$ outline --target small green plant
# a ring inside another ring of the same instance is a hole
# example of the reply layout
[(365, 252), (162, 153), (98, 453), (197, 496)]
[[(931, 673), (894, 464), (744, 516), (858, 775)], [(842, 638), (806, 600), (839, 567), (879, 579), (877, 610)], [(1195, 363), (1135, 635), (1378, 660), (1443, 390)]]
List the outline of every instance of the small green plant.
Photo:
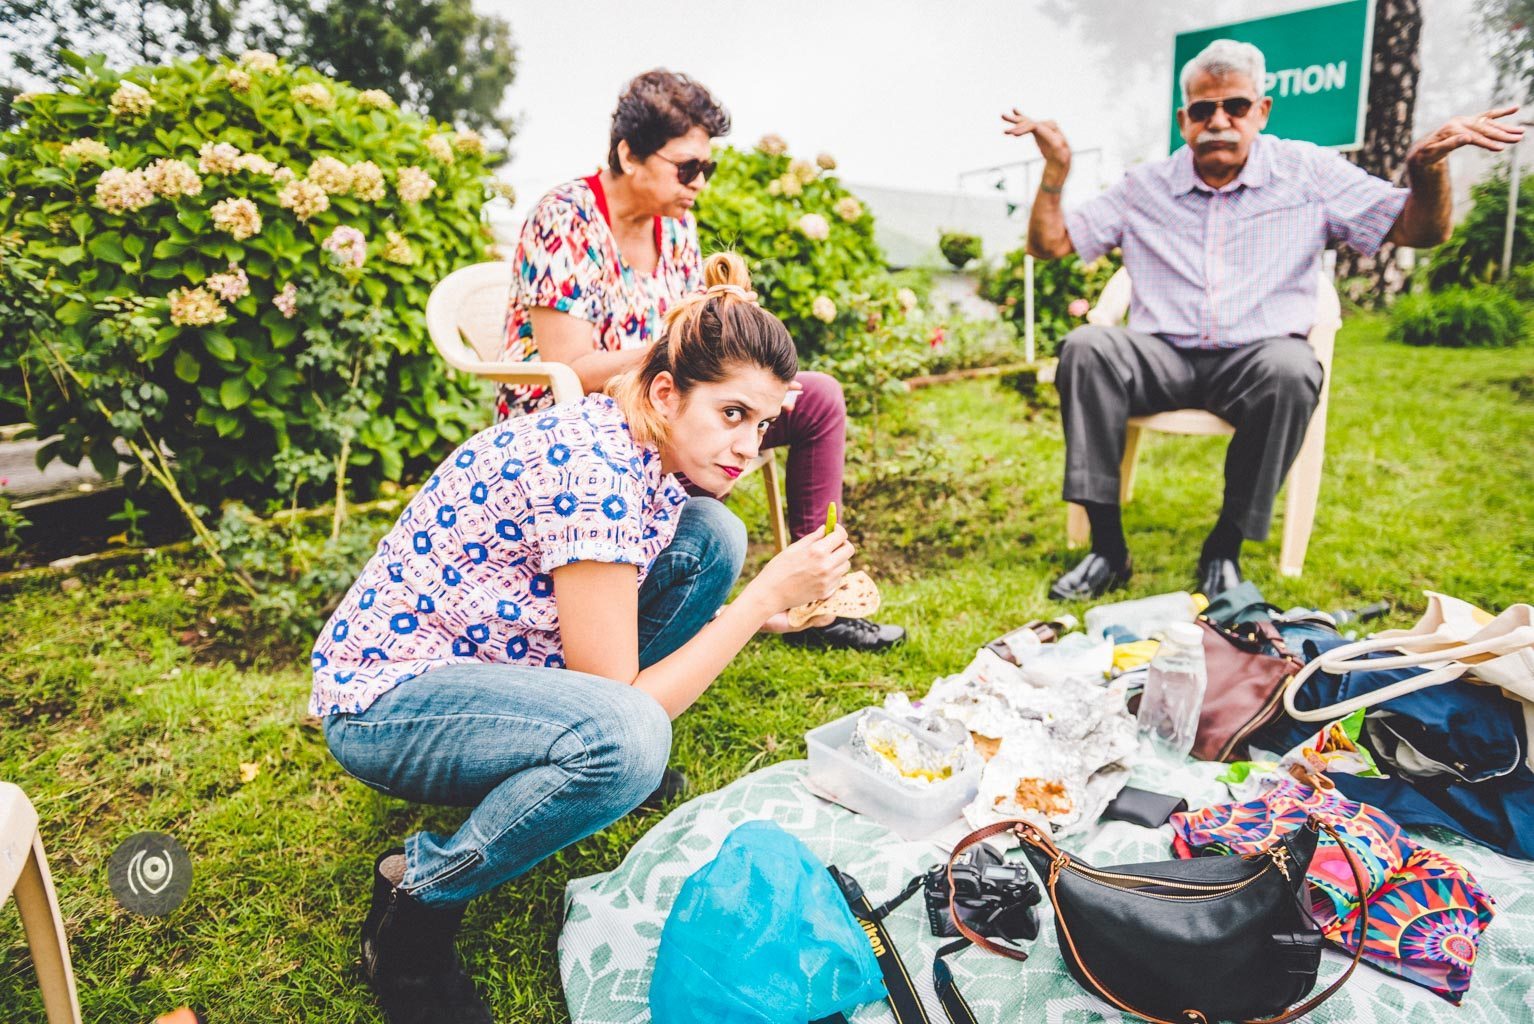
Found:
[[(1509, 179), (1504, 168), (1471, 186), (1470, 193), (1473, 204), (1447, 242), (1431, 251), (1425, 275), (1429, 288), (1442, 289), (1452, 285), (1468, 285), (1494, 282), (1500, 272), (1508, 216)], [(1518, 209), (1515, 216), (1512, 255), (1514, 268), (1534, 261), (1534, 174), (1520, 180)]]
[(13, 499), (4, 490), (9, 484), (8, 478), (0, 477), (0, 562), (9, 562), (21, 547), (20, 531), (31, 525), (31, 521), (22, 513), (14, 507)]
[(976, 235), (959, 232), (942, 232), (939, 239), (939, 249), (943, 256), (955, 270), (961, 270), (970, 263), (983, 257), (982, 240)]
[(307, 649), (375, 549), (401, 503), (387, 500), (371, 513), (349, 517), (339, 528), (318, 529), (314, 518), (283, 512), (263, 520), (238, 501), (226, 504), (216, 528), (219, 542), (231, 567), (256, 582), (255, 593), (227, 627), (227, 638), (231, 644), (244, 644), (257, 637), (267, 638), (267, 646), (290, 653)]
[[(1120, 253), (1116, 250), (1088, 264), (1074, 253), (1059, 260), (1034, 260), (1034, 309), (1037, 352), (1042, 355), (1051, 355), (1069, 331), (1084, 322), (1085, 315), (1121, 264)], [(1000, 266), (981, 281), (980, 295), (1000, 306), (1003, 315), (1013, 322), (1019, 334), (1023, 333), (1026, 320), (1026, 249), (1021, 247), (1008, 253)]]
[(1523, 302), (1534, 302), (1534, 263), (1513, 267), (1508, 278), (1503, 285), (1514, 297)]
[(113, 538), (129, 546), (135, 547), (142, 546), (145, 542), (145, 535), (139, 523), (149, 515), (148, 510), (139, 507), (129, 498), (125, 498), (122, 510), (107, 517), (109, 521), (125, 523), (124, 531)]
[(1420, 292), (1403, 296), (1391, 307), (1391, 336), (1410, 345), (1452, 347), (1509, 347), (1519, 344), (1522, 339), (1526, 317), (1523, 306), (1503, 289), (1484, 285), (1469, 288), (1453, 287), (1434, 292)]

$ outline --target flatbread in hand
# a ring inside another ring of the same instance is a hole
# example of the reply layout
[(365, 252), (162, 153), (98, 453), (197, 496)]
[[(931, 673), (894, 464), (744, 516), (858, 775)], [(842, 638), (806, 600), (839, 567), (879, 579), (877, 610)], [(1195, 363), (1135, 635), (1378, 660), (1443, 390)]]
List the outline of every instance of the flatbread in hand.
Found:
[(880, 596), (876, 585), (865, 571), (855, 571), (846, 575), (830, 597), (793, 608), (788, 611), (790, 625), (796, 630), (829, 625), (838, 617), (855, 618), (868, 618), (876, 612), (880, 605)]

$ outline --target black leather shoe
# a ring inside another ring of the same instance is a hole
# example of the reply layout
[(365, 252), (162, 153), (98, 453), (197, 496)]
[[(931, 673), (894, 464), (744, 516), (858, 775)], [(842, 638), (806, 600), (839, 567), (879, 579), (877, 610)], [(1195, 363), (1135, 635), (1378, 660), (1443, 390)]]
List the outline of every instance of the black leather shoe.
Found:
[(1090, 551), (1075, 567), (1057, 579), (1049, 591), (1049, 598), (1059, 601), (1073, 601), (1094, 599), (1111, 590), (1123, 587), (1129, 580), (1132, 573), (1132, 560), (1127, 560), (1122, 567), (1114, 567), (1105, 557)]
[(1199, 590), (1211, 601), (1227, 590), (1233, 588), (1245, 580), (1236, 561), (1228, 558), (1215, 558), (1203, 563), (1199, 569)]
[(821, 627), (810, 627), (799, 631), (783, 634), (783, 640), (788, 644), (810, 648), (831, 648), (870, 652), (882, 651), (902, 641), (905, 637), (904, 627), (877, 623), (864, 619), (837, 617), (832, 623)]
[(685, 774), (675, 769), (668, 767), (664, 770), (662, 779), (656, 790), (642, 801), (638, 808), (650, 810), (660, 809), (673, 799), (686, 795), (690, 788), (690, 784)]

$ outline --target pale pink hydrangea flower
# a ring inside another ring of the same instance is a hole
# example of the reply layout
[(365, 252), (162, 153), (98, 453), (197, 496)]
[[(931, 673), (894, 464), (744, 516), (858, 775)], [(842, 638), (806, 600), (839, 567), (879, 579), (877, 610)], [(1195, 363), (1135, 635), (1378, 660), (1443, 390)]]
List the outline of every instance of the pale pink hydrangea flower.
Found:
[(273, 303), (279, 310), (285, 318), (290, 319), (295, 316), (298, 308), (297, 295), (297, 289), (294, 283), (289, 282), (273, 297)]
[(230, 261), (227, 272), (210, 275), (205, 282), (205, 286), (226, 302), (232, 303), (249, 294), (250, 288), (247, 274), (235, 262)]
[(797, 223), (798, 230), (808, 238), (814, 241), (824, 241), (829, 237), (830, 227), (825, 217), (817, 213), (807, 213), (800, 217)]
[(337, 226), (321, 244), (322, 249), (332, 253), (339, 263), (359, 268), (364, 264), (366, 257), (366, 238), (360, 230), (347, 226)]
[(168, 294), (170, 317), (173, 324), (181, 326), (205, 326), (218, 323), (227, 318), (227, 311), (212, 292), (202, 287), (175, 289)]

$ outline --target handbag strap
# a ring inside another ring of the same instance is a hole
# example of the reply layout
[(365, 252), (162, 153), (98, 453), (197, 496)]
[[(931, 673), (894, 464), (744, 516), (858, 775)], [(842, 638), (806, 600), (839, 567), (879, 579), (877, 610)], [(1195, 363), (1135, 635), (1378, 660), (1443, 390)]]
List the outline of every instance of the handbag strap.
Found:
[(1299, 710), (1294, 704), (1299, 690), (1317, 671), (1345, 672), (1351, 669), (1372, 670), (1382, 667), (1385, 659), (1335, 662), (1318, 657), (1307, 664), (1288, 681), (1283, 693), (1284, 711), (1293, 719), (1304, 722), (1326, 722), (1345, 717), (1361, 708), (1376, 707), (1393, 699), (1458, 679), (1469, 670), (1469, 666), (1454, 662), (1337, 703), (1306, 711)]
[(1029, 824), (1021, 820), (1009, 819), (980, 828), (965, 836), (953, 849), (946, 869), (949, 895), (948, 910), (953, 923), (959, 932), (972, 943), (990, 952), (1021, 962), (1026, 961), (1029, 955), (1025, 952), (994, 942), (968, 926), (960, 917), (955, 904), (954, 887), (952, 872), (954, 865), (962, 854), (980, 842), (1004, 832), (1013, 831), (1017, 826)]
[[(951, 869), (959, 854), (975, 843), (1009, 830), (1025, 842), (1050, 858), (1050, 869), (1045, 882), (1060, 930), (1078, 967), (1100, 995), (1117, 1008), (1156, 1024), (1209, 1024), (1207, 1017), (1198, 1010), (1187, 1009), (1179, 1021), (1169, 1021), (1138, 1009), (1118, 997), (1094, 975), (1077, 950), (1061, 905), (1056, 896), (1056, 882), (1061, 871), (1071, 863), (1070, 855), (1060, 850), (1049, 837), (1030, 822), (1019, 820), (1005, 820), (972, 832), (957, 845), (949, 864), (951, 893)], [(1349, 864), (1359, 896), (1361, 912), (1361, 929), (1352, 960), (1345, 972), (1322, 993), (1280, 1015), (1247, 1021), (1243, 1024), (1284, 1024), (1311, 1011), (1335, 994), (1350, 977), (1361, 958), (1368, 933), (1369, 913), (1366, 895), (1367, 881), (1353, 854), (1330, 825), (1313, 816), (1307, 822), (1307, 827), (1323, 829), (1337, 844)], [(1027, 954), (1000, 946), (975, 933), (959, 920), (950, 900), (950, 911), (959, 930), (975, 944), (1001, 955), (1021, 961), (1027, 959)]]
[(1465, 661), (1472, 657), (1483, 655), (1500, 656), (1518, 650), (1534, 646), (1534, 627), (1522, 626), (1497, 635), (1478, 640), (1467, 640), (1434, 650), (1407, 653), (1395, 656), (1364, 660), (1356, 658), (1357, 652), (1350, 652), (1345, 648), (1336, 648), (1323, 654), (1320, 658), (1331, 672), (1360, 668), (1387, 670), (1435, 664), (1447, 661)]

